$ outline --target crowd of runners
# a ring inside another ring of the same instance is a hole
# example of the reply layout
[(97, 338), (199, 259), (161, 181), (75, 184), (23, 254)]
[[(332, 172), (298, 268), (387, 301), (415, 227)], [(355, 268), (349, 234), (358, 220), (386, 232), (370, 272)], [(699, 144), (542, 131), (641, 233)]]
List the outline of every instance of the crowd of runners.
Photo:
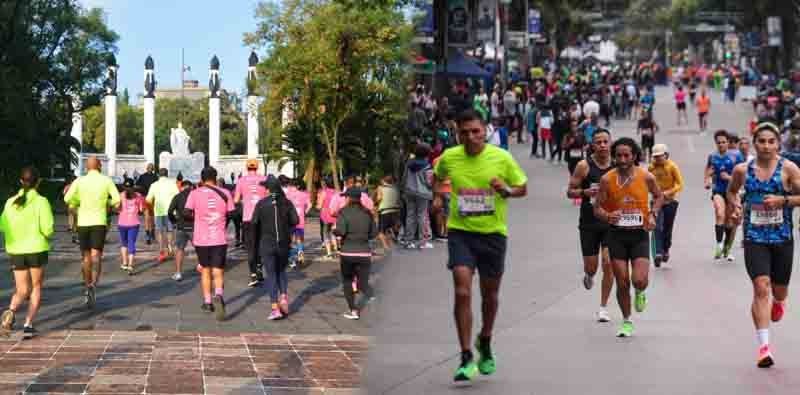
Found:
[[(370, 194), (363, 179), (346, 177), (343, 190), (335, 190), (333, 180), (325, 177), (313, 198), (302, 181), (258, 174), (258, 162), (248, 161), (245, 173), (229, 187), (210, 166), (202, 171), (200, 185), (168, 178), (166, 170), (151, 168), (136, 180), (126, 180), (121, 191), (101, 171), (97, 158), (87, 160), (88, 173), (65, 187), (64, 200), (70, 209), (81, 253), (86, 307), (93, 308), (102, 269), (102, 256), (112, 210), (116, 212), (121, 244), (121, 269), (135, 274), (137, 233), (143, 223), (147, 242), (159, 241), (159, 262), (175, 257), (175, 281), (181, 281), (187, 243), (194, 245), (201, 274), (202, 310), (225, 319), (224, 280), (228, 248), (227, 224), (232, 220), (237, 228), (234, 243), (247, 249), (250, 287), (267, 282), (272, 304), (268, 319), (280, 319), (289, 314), (286, 268), (304, 260), (306, 214), (318, 207), (324, 260), (340, 259), (344, 295), (348, 305), (347, 318), (358, 319), (363, 306), (374, 296), (369, 283), (373, 239), (378, 239), (387, 251), (398, 241), (406, 249), (434, 248), (433, 239), (445, 240), (454, 289), (454, 316), (462, 355), (454, 380), (466, 381), (496, 372), (496, 361), (491, 345), (506, 257), (508, 199), (526, 197), (528, 177), (508, 150), (513, 135), (519, 144), (531, 144), (529, 160), (545, 159), (557, 166), (564, 162), (569, 173), (565, 196), (579, 205), (578, 236), (583, 264), (582, 286), (591, 291), (598, 271), (602, 273), (599, 307), (593, 318), (602, 323), (612, 321), (607, 306), (614, 285), (622, 318), (615, 336), (628, 337), (634, 335), (633, 310), (641, 314), (648, 308), (647, 292), (651, 258), (656, 268), (669, 264), (680, 195), (686, 186), (678, 163), (671, 159), (668, 145), (656, 143), (654, 70), (648, 67), (594, 66), (562, 69), (530, 80), (488, 90), (481, 85), (455, 84), (450, 96), (435, 100), (421, 86), (411, 92), (409, 126), (416, 139), (399, 178), (387, 174)], [(745, 266), (753, 284), (752, 315), (758, 341), (757, 366), (766, 368), (774, 363), (769, 341), (769, 325), (783, 318), (793, 258), (792, 208), (800, 204), (800, 171), (791, 158), (800, 151), (800, 128), (792, 92), (763, 79), (754, 106), (756, 114), (744, 133), (722, 130), (706, 135), (715, 75), (679, 70), (670, 83), (679, 124), (695, 125), (686, 114), (688, 105), (696, 110), (699, 134), (713, 139), (717, 148), (709, 154), (703, 173), (715, 216), (713, 258), (719, 263), (736, 261), (731, 251), (741, 225)], [(53, 222), (49, 201), (37, 194), (38, 174), (32, 167), (22, 171), (20, 191), (7, 202), (0, 221), (17, 286), (11, 305), (0, 318), (3, 330), (10, 330), (21, 302), (31, 300), (23, 333), (35, 333), (32, 323), (38, 307)], [(478, 271), (482, 317), (481, 329), (473, 341), (472, 282)], [(634, 120), (639, 141), (612, 133), (614, 121)], [(725, 78), (733, 88), (732, 101), (739, 83), (731, 70)], [(783, 92), (783, 99), (772, 99), (776, 91)]]

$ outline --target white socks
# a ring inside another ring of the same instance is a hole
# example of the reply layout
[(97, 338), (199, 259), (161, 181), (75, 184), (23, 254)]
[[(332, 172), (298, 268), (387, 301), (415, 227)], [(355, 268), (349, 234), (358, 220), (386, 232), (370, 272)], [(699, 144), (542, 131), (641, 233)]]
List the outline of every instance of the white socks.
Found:
[(757, 339), (759, 343), (760, 346), (768, 345), (769, 343), (769, 329), (758, 329), (756, 330), (757, 334)]

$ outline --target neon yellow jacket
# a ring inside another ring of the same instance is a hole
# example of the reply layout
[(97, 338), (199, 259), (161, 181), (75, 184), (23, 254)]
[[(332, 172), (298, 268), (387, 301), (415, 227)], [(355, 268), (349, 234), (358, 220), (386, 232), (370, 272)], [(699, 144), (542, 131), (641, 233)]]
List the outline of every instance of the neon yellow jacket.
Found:
[(108, 226), (107, 216), (109, 207), (117, 207), (120, 203), (120, 196), (116, 187), (110, 177), (101, 174), (96, 170), (91, 170), (84, 176), (80, 177), (74, 181), (64, 197), (64, 201), (72, 208), (78, 207), (78, 227), (99, 226)]
[(6, 252), (11, 255), (34, 254), (49, 251), (50, 247), (48, 239), (54, 232), (54, 220), (52, 211), (49, 201), (34, 190), (28, 190), (25, 204), (21, 207), (16, 207), (13, 202), (22, 195), (22, 191), (7, 200), (0, 218), (0, 232), (4, 233)]

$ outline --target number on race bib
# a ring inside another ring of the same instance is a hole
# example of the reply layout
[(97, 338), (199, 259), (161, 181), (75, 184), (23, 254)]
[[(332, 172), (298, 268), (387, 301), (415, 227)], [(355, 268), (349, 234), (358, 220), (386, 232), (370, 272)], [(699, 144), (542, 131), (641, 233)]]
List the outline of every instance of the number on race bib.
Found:
[(639, 227), (643, 226), (643, 222), (644, 218), (641, 210), (629, 210), (622, 210), (620, 219), (617, 225), (621, 227)]
[(495, 198), (494, 191), (489, 189), (462, 189), (458, 191), (457, 199), (459, 215), (464, 216), (476, 216), (493, 215), (495, 211)]
[[(592, 183), (590, 186), (590, 190), (594, 191), (595, 193), (598, 191), (599, 191), (599, 183)], [(596, 194), (594, 196), (590, 198), (590, 202), (593, 206), (595, 204), (596, 200)]]
[(783, 223), (783, 210), (780, 208), (768, 209), (762, 204), (752, 204), (751, 207), (750, 223), (755, 226), (768, 226), (779, 225)]
[(568, 152), (570, 152), (570, 157), (575, 158), (582, 157), (582, 153), (584, 152), (580, 149), (572, 149)]

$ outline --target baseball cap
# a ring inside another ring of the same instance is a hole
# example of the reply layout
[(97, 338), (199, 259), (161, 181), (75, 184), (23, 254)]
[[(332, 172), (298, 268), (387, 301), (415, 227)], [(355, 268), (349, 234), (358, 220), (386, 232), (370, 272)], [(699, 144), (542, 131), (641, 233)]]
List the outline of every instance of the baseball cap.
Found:
[(350, 188), (343, 194), (347, 197), (355, 199), (359, 199), (361, 197), (362, 191), (360, 188), (352, 187), (354, 188)]
[(258, 160), (256, 159), (248, 159), (246, 162), (246, 168), (249, 170), (257, 170), (259, 166)]
[(657, 144), (653, 146), (652, 151), (652, 156), (660, 156), (668, 153), (668, 149), (667, 145), (663, 144)]

